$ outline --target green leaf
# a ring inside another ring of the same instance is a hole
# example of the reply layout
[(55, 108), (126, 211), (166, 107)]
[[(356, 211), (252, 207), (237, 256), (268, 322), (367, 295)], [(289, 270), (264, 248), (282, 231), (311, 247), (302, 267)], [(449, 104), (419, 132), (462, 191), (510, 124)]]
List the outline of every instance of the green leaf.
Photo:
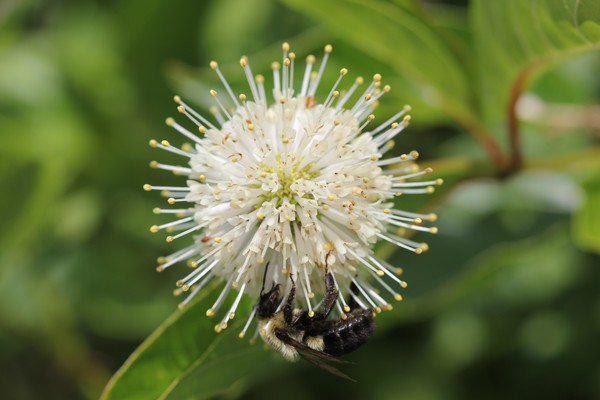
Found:
[(528, 78), (541, 67), (577, 54), (600, 49), (600, 3), (596, 0), (544, 0), (532, 1), (514, 0), (492, 1), (475, 0), (471, 7), (471, 22), (479, 66), (479, 92), (483, 105), (484, 114), (487, 119), (495, 121), (504, 114), (512, 91), (518, 94), (522, 91)]
[(564, 291), (578, 279), (581, 273), (580, 254), (573, 245), (564, 224), (558, 223), (537, 235), (516, 241), (501, 242), (472, 257), (464, 266), (455, 266), (454, 262), (449, 262), (450, 266), (463, 268), (460, 273), (455, 273), (453, 277), (433, 292), (429, 292), (416, 298), (407, 297), (402, 304), (402, 313), (400, 319), (404, 321), (425, 320), (459, 305), (473, 306), (473, 299), (477, 299), (477, 307), (484, 303), (508, 303), (514, 306), (547, 301)]
[(120, 399), (118, 400), (172, 399), (191, 398), (198, 399), (211, 398), (216, 395), (239, 389), (239, 385), (254, 371), (264, 353), (262, 346), (252, 346), (237, 337), (243, 323), (243, 317), (238, 320), (220, 334), (216, 334), (213, 329), (215, 322), (205, 316), (205, 310), (211, 306), (213, 299), (208, 296), (194, 302), (182, 311), (176, 313), (166, 321), (142, 343), (113, 377), (102, 394), (102, 400)]
[(229, 59), (239, 61), (240, 56), (256, 50), (256, 45), (260, 47), (258, 38), (263, 34), (263, 30), (267, 29), (269, 20), (272, 16), (276, 3), (268, 0), (229, 0), (211, 3), (203, 22), (200, 26), (199, 38), (204, 48), (210, 52), (208, 56), (214, 59)]
[(576, 215), (573, 221), (573, 237), (577, 244), (582, 248), (600, 253), (600, 169), (593, 179), (589, 179), (583, 184), (584, 194), (584, 202), (582, 207)]
[(394, 5), (380, 1), (336, 0), (283, 0), (286, 4), (321, 21), (336, 34), (370, 56), (389, 66), (398, 73), (422, 83), (427, 88), (420, 94), (426, 99), (457, 119), (461, 120), (470, 119), (469, 92), (468, 79), (462, 66), (433, 28), (418, 16), (411, 7)]

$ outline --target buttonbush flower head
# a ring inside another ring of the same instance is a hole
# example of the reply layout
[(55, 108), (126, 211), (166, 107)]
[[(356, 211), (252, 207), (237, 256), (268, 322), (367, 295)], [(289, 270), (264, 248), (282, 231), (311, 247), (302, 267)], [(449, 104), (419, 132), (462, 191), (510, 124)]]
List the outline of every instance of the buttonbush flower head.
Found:
[[(215, 303), (207, 312), (208, 316), (221, 315), (216, 331), (226, 328), (245, 294), (257, 301), (262, 288), (279, 283), (284, 299), (291, 288), (290, 274), (297, 286), (299, 306), (313, 315), (325, 293), (324, 274), (330, 271), (340, 295), (336, 307), (342, 319), (349, 310), (347, 301), (351, 296), (360, 307), (378, 310), (391, 308), (387, 298), (401, 299), (398, 289), (406, 285), (398, 276), (400, 270), (374, 255), (372, 248), (380, 239), (417, 254), (427, 250), (427, 245), (406, 238), (408, 229), (435, 233), (437, 228), (424, 226), (437, 217), (433, 214), (418, 214), (395, 208), (394, 201), (399, 195), (431, 193), (441, 180), (417, 180), (432, 171), (416, 166), (417, 151), (388, 157), (396, 136), (409, 124), (408, 105), (377, 127), (370, 127), (375, 117), (372, 113), (380, 98), (391, 89), (383, 85), (378, 73), (367, 83), (360, 77), (343, 86), (348, 69), (340, 69), (338, 79), (321, 95), (321, 81), (332, 47), (328, 45), (318, 66), (315, 56), (309, 55), (303, 68), (297, 64), (295, 55), (284, 43), (282, 62), (272, 63), (273, 87), (268, 91), (263, 75), (253, 75), (248, 58), (242, 56), (240, 64), (248, 82), (248, 93), (235, 94), (215, 62), (210, 64), (221, 82), (222, 89), (209, 91), (215, 102), (211, 119), (199, 114), (176, 95), (177, 110), (191, 121), (186, 125), (169, 118), (166, 123), (190, 142), (178, 148), (165, 141), (150, 141), (151, 146), (182, 156), (185, 165), (170, 165), (153, 161), (150, 166), (188, 177), (184, 186), (143, 186), (147, 190), (160, 190), (172, 208), (156, 208), (154, 213), (175, 216), (173, 221), (151, 227), (151, 232), (168, 231), (167, 242), (187, 241), (186, 246), (159, 260), (159, 272), (185, 260), (192, 269), (177, 284), (177, 293), (188, 295), (179, 305), (183, 307), (210, 282), (222, 282), (223, 288)], [(254, 315), (254, 310), (240, 336), (244, 335)]]

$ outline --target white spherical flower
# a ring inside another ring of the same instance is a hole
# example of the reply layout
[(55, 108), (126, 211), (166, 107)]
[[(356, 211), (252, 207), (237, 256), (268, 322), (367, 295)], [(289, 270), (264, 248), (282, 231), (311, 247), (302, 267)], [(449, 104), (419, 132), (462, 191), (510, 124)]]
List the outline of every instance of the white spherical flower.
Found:
[[(409, 124), (408, 106), (375, 129), (368, 127), (375, 117), (371, 113), (378, 101), (391, 88), (381, 85), (381, 76), (377, 73), (360, 96), (355, 93), (364, 81), (359, 77), (345, 92), (337, 89), (348, 71), (344, 68), (321, 104), (315, 96), (332, 46), (326, 46), (323, 60), (316, 70), (314, 56), (307, 57), (300, 88), (296, 87), (294, 74), (295, 56), (284, 43), (282, 64), (273, 63), (273, 101), (267, 97), (263, 76), (252, 74), (246, 57), (239, 61), (249, 83), (250, 95), (236, 96), (214, 61), (210, 65), (220, 79), (231, 105), (226, 107), (215, 90), (210, 92), (216, 102), (215, 123), (197, 113), (176, 96), (179, 112), (186, 115), (198, 128), (198, 135), (169, 118), (166, 123), (194, 143), (177, 148), (166, 141), (150, 141), (152, 146), (186, 157), (187, 165), (179, 166), (151, 162), (152, 167), (187, 176), (186, 186), (176, 187), (144, 185), (146, 190), (161, 190), (175, 208), (156, 208), (155, 213), (173, 214), (178, 219), (150, 229), (154, 232), (164, 229), (172, 233), (167, 242), (185, 238), (193, 238), (191, 245), (159, 260), (159, 271), (186, 260), (194, 269), (177, 283), (180, 293), (190, 292), (180, 306), (184, 306), (212, 280), (225, 282), (222, 292), (206, 315), (223, 314), (216, 331), (226, 328), (244, 294), (257, 300), (262, 288), (280, 283), (284, 299), (295, 280), (299, 306), (312, 312), (323, 298), (326, 271), (330, 273), (340, 294), (336, 307), (342, 318), (349, 309), (347, 302), (378, 310), (391, 308), (383, 292), (388, 292), (397, 300), (402, 298), (393, 287), (406, 285), (398, 276), (398, 269), (373, 254), (373, 245), (381, 239), (416, 253), (424, 252), (426, 245), (405, 238), (397, 231), (414, 230), (436, 233), (436, 229), (422, 224), (436, 218), (434, 214), (416, 214), (394, 208), (393, 199), (401, 194), (429, 194), (442, 180), (413, 180), (432, 171), (420, 170), (414, 162), (418, 155), (415, 151), (385, 159), (385, 155), (393, 146), (393, 138)], [(220, 309), (232, 288), (238, 294), (225, 312)]]

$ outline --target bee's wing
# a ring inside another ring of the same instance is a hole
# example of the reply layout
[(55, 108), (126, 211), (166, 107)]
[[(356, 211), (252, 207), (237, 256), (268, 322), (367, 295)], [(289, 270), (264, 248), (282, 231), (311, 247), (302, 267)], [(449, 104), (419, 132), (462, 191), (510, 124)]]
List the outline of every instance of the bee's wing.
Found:
[(289, 345), (294, 347), (302, 358), (307, 361), (330, 373), (345, 379), (355, 382), (356, 381), (333, 366), (322, 361), (325, 360), (342, 364), (351, 364), (351, 362), (345, 361), (320, 351), (311, 348), (305, 344), (292, 338), (285, 333), (280, 331), (275, 334), (280, 340)]
[(306, 353), (301, 350), (297, 350), (303, 359), (332, 374), (345, 379), (349, 380), (353, 382), (357, 382), (356, 380), (345, 374), (335, 367), (322, 361), (323, 357), (320, 355), (326, 353), (321, 353), (317, 356), (311, 353)]

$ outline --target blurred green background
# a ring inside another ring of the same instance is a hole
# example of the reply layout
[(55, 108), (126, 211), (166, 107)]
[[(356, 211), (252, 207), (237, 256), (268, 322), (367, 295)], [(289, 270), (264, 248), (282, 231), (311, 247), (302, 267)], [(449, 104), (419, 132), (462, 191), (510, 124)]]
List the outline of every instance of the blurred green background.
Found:
[[(275, 354), (226, 335), (217, 345), (226, 353), (221, 367), (213, 369), (222, 382), (198, 368), (204, 361), (189, 340), (208, 346), (216, 337), (201, 307), (192, 307), (169, 326), (183, 338), (172, 352), (157, 350), (159, 364), (170, 358), (191, 357), (184, 372), (159, 366), (182, 380), (160, 398), (307, 398), (440, 399), (495, 398), (584, 399), (600, 398), (600, 61), (600, 4), (594, 0), (484, 1), (356, 1), (344, 0), (98, 1), (5, 0), (0, 3), (0, 233), (0, 399), (95, 399), (133, 350), (177, 308), (171, 291), (183, 268), (155, 273), (156, 258), (174, 249), (147, 229), (160, 219), (150, 211), (164, 200), (142, 191), (143, 183), (176, 184), (181, 180), (149, 169), (148, 161), (165, 156), (147, 147), (149, 138), (179, 140), (164, 124), (165, 117), (176, 114), (173, 93), (202, 105), (218, 81), (207, 65), (214, 58), (237, 90), (246, 91), (238, 62), (240, 54), (249, 55), (255, 72), (267, 72), (271, 61), (279, 58), (281, 42), (288, 41), (301, 59), (309, 52), (321, 56), (324, 43), (335, 45), (330, 76), (345, 65), (353, 76), (381, 72), (392, 89), (377, 112), (377, 121), (383, 121), (406, 103), (413, 105), (413, 124), (397, 142), (398, 153), (416, 149), (447, 183), (434, 196), (403, 200), (398, 206), (439, 213), (438, 236), (417, 236), (432, 248), (424, 255), (390, 254), (391, 261), (405, 269), (405, 300), (377, 318), (378, 330), (370, 343), (348, 358), (357, 364), (341, 367), (360, 383), (345, 382), (307, 364), (288, 364)], [(122, 378), (108, 395), (115, 399), (154, 398), (165, 389), (151, 372), (140, 387)], [(227, 357), (228, 347), (249, 353), (246, 358)], [(144, 359), (128, 368), (131, 375), (144, 370)], [(148, 392), (136, 391), (143, 385), (156, 386)]]

